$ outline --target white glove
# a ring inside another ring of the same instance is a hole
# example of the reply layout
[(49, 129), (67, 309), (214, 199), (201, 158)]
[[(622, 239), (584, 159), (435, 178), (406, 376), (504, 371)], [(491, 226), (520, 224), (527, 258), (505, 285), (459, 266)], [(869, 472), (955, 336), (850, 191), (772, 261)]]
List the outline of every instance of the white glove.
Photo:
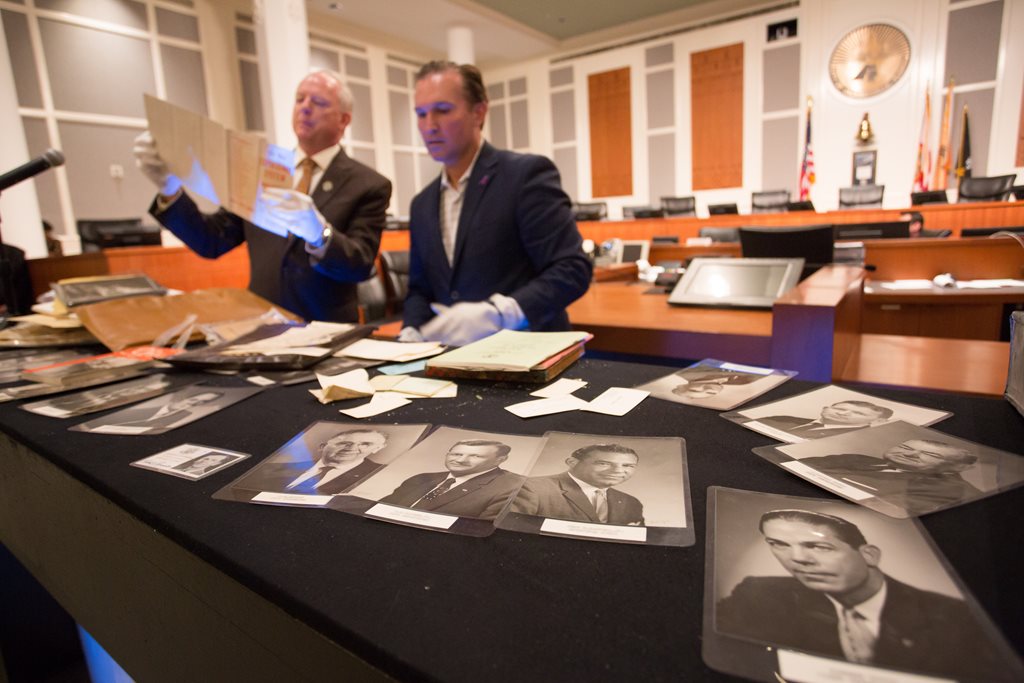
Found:
[(486, 337), (502, 329), (501, 314), (493, 304), (486, 302), (461, 302), (449, 307), (435, 303), (430, 306), (437, 315), (421, 327), (422, 336), (428, 341), (438, 341), (447, 345), (462, 346)]
[(157, 150), (156, 144), (148, 129), (138, 136), (134, 141), (133, 150), (137, 167), (159, 190), (160, 194), (167, 196), (175, 195), (181, 187), (181, 182), (175, 175), (171, 174), (166, 162), (161, 158)]
[(417, 343), (426, 341), (418, 329), (414, 327), (403, 327), (400, 332), (397, 338), (397, 341), (402, 342), (412, 342)]
[(257, 225), (277, 234), (284, 235), (291, 233), (304, 240), (310, 247), (317, 248), (325, 245), (325, 233), (329, 233), (329, 224), (316, 208), (310, 196), (296, 191), (279, 188), (269, 188), (262, 191), (258, 204), (261, 205), (254, 220)]

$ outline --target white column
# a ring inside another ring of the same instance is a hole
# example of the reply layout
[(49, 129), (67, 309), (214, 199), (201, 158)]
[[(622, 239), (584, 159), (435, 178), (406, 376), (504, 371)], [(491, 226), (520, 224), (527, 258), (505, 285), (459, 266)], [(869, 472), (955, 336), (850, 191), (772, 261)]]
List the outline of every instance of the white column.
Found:
[[(3, 242), (21, 248), (29, 259), (45, 257), (47, 253), (35, 185), (33, 181), (24, 181), (4, 191), (0, 197), (0, 217)], [(3, 24), (0, 17), (0, 130), (5, 131), (2, 145), (0, 145), (0, 173), (13, 169), (30, 160), (24, 129), (18, 110), (16, 89)]]
[(295, 147), (296, 141), (291, 124), (291, 107), (296, 86), (309, 70), (309, 45), (305, 3), (301, 0), (254, 0), (253, 5), (262, 105), (267, 141), (286, 147)]
[(471, 29), (464, 26), (450, 26), (447, 31), (448, 59), (457, 64), (474, 64), (475, 60), (474, 37)]

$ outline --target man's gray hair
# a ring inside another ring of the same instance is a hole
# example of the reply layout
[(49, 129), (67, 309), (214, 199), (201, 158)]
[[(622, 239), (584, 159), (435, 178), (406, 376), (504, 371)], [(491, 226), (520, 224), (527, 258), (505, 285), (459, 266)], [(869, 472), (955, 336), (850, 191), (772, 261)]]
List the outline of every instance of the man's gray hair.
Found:
[(352, 93), (341, 74), (331, 69), (318, 68), (311, 70), (309, 75), (322, 74), (335, 81), (338, 85), (339, 105), (343, 113), (352, 113), (354, 104), (354, 99)]

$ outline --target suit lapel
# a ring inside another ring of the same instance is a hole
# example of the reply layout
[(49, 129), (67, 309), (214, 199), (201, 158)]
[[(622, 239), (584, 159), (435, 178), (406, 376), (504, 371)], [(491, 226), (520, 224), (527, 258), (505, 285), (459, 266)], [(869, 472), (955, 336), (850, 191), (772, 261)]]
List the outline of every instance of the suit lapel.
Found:
[(452, 263), (452, 272), (457, 269), (466, 242), (469, 236), (475, 215), (487, 190), (491, 186), (496, 170), (498, 158), (497, 154), (493, 147), (484, 142), (468, 182), (466, 189), (459, 221)]
[(599, 522), (594, 508), (591, 502), (583, 493), (579, 486), (570, 478), (568, 474), (564, 474), (559, 478), (559, 482), (563, 496), (571, 506), (579, 510), (589, 520), (595, 522)]
[(424, 240), (424, 250), (426, 257), (426, 263), (430, 263), (432, 269), (440, 270), (441, 281), (450, 283), (452, 278), (452, 270), (445, 253), (441, 234), (440, 217), (441, 183), (440, 175), (426, 188), (423, 199), (427, 214), (425, 222), (428, 229), (416, 232), (417, 237)]

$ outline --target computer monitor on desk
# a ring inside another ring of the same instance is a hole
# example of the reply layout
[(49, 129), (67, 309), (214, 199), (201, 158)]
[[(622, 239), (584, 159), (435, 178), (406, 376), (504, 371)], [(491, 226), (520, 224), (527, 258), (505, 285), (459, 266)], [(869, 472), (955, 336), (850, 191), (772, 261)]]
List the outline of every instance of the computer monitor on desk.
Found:
[(742, 255), (746, 258), (801, 258), (804, 262), (804, 271), (801, 279), (805, 278), (821, 267), (833, 262), (834, 238), (832, 225), (805, 226), (779, 228), (765, 227), (741, 227), (739, 231)]
[(698, 257), (693, 259), (668, 299), (670, 304), (729, 308), (771, 308), (776, 299), (797, 284), (804, 265), (803, 259), (713, 258)]
[(895, 222), (885, 222), (838, 224), (834, 225), (834, 237), (835, 241), (846, 240), (855, 240), (893, 238), (910, 238), (909, 221), (897, 221)]

